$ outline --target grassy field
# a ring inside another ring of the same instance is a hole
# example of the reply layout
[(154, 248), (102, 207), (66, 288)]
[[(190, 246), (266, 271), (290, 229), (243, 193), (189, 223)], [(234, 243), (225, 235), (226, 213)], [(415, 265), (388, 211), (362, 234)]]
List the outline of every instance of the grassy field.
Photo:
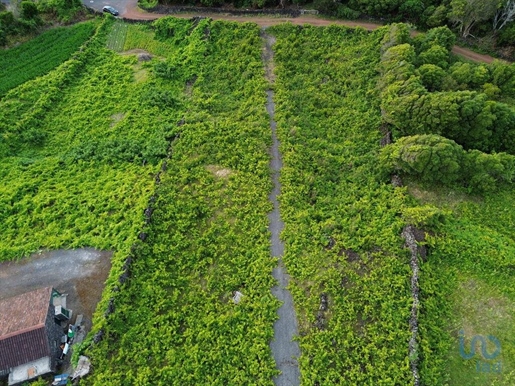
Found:
[[(423, 358), (422, 379), (428, 384), (442, 384), (447, 382), (451, 385), (512, 385), (515, 379), (515, 333), (513, 321), (515, 313), (515, 292), (513, 284), (513, 272), (515, 261), (515, 242), (513, 230), (515, 225), (514, 195), (511, 189), (484, 197), (470, 197), (447, 189), (427, 190), (413, 184), (409, 191), (422, 202), (436, 205), (452, 213), (441, 231), (430, 240), (430, 258), (422, 267), (421, 285), (424, 305), (421, 315), (421, 330)], [(471, 341), (476, 335), (485, 338), (487, 358), (483, 356), (480, 342), (476, 343), (475, 355), (468, 359), (468, 354), (472, 354)], [(460, 331), (462, 335), (465, 358), (460, 351)], [(491, 359), (487, 356), (494, 354), (499, 345), (501, 349), (500, 354)], [(498, 340), (498, 346), (487, 336), (492, 336)]]

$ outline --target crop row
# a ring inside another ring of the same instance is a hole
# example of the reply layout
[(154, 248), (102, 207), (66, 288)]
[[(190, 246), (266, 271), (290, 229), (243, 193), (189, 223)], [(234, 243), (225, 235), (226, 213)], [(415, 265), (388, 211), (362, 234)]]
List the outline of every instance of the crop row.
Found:
[[(39, 249), (88, 246), (106, 249), (122, 250), (143, 221), (139, 216), (147, 199), (154, 167), (149, 161), (145, 167), (117, 155), (97, 157), (82, 153), (78, 156), (79, 140), (84, 147), (95, 140), (106, 148), (107, 138), (112, 138), (111, 143), (124, 143), (140, 130), (126, 125), (123, 130), (114, 131), (112, 111), (128, 93), (127, 85), (112, 83), (96, 72), (96, 67), (108, 70), (111, 77), (132, 80), (133, 68), (129, 59), (124, 59), (105, 49), (105, 34), (112, 21), (105, 21), (80, 53), (43, 77), (28, 82), (10, 91), (1, 102), (3, 119), (1, 126), (4, 150), (0, 157), (2, 164), (0, 175), (3, 183), (0, 189), (0, 221), (3, 225), (3, 235), (0, 245), (2, 259), (19, 258)], [(98, 135), (96, 123), (88, 125), (92, 117), (102, 120), (104, 136)], [(35, 135), (36, 141), (29, 140), (28, 134)], [(102, 97), (107, 94), (111, 95), (111, 99)], [(145, 135), (151, 143), (153, 137)], [(138, 152), (145, 151), (137, 147)]]
[(4, 51), (0, 57), (0, 97), (9, 90), (29, 80), (45, 74), (59, 65), (69, 58), (91, 36), (95, 29), (95, 22), (90, 21), (69, 27), (63, 27), (52, 29), (40, 35), (34, 39), (17, 47)]

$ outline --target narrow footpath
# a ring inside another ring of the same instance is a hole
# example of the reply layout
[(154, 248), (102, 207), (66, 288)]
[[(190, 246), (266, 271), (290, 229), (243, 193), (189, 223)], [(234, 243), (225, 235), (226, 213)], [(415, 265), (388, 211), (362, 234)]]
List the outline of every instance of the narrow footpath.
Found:
[[(287, 288), (290, 279), (282, 260), (284, 245), (280, 238), (280, 234), (285, 225), (280, 216), (278, 198), (281, 188), (279, 178), (282, 165), (274, 118), (273, 90), (267, 90), (267, 111), (270, 116), (270, 123), (273, 141), (271, 151), (271, 159), (270, 166), (272, 170), (273, 188), (269, 198), (273, 205), (273, 210), (269, 215), (269, 229), (271, 233), (271, 255), (278, 258), (278, 265), (272, 273), (278, 284), (272, 288), (272, 293), (282, 304), (278, 311), (279, 318), (274, 325), (274, 339), (270, 345), (277, 367), (282, 372), (274, 380), (275, 386), (298, 386), (300, 382), (300, 372), (297, 359), (300, 355), (299, 343), (292, 339), (298, 335), (298, 326), (291, 293)], [(267, 80), (273, 83), (273, 55), (272, 46), (274, 42), (273, 37), (264, 33), (265, 47), (263, 57)]]

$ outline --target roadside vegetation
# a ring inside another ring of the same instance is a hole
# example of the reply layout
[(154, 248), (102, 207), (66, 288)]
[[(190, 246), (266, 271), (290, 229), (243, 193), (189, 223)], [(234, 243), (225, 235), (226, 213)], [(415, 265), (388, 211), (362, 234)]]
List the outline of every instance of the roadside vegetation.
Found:
[[(515, 0), (336, 0), (235, 0), (229, 1), (207, 0), (201, 0), (194, 5), (200, 4), (206, 7), (221, 7), (241, 9), (310, 9), (314, 8), (323, 15), (340, 19), (352, 20), (357, 19), (376, 20), (381, 23), (402, 22), (409, 22), (411, 26), (423, 31), (440, 26), (449, 26), (460, 40), (460, 45), (470, 46), (482, 52), (494, 53), (496, 56), (515, 61)], [(144, 8), (152, 8), (159, 4), (183, 7), (193, 5), (189, 0), (139, 0), (139, 5)]]

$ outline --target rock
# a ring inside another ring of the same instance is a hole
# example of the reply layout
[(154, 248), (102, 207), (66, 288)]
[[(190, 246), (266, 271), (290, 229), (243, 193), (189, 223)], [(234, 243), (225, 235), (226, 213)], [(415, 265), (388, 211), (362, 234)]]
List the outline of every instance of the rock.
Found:
[(150, 61), (152, 58), (152, 56), (148, 53), (140, 53), (137, 55), (138, 61)]
[(403, 183), (401, 177), (398, 175), (392, 175), (391, 178), (391, 184), (395, 187), (402, 187), (403, 185)]
[(95, 334), (93, 339), (94, 343), (100, 343), (98, 342), (102, 341), (104, 334), (103, 330), (100, 330)]

